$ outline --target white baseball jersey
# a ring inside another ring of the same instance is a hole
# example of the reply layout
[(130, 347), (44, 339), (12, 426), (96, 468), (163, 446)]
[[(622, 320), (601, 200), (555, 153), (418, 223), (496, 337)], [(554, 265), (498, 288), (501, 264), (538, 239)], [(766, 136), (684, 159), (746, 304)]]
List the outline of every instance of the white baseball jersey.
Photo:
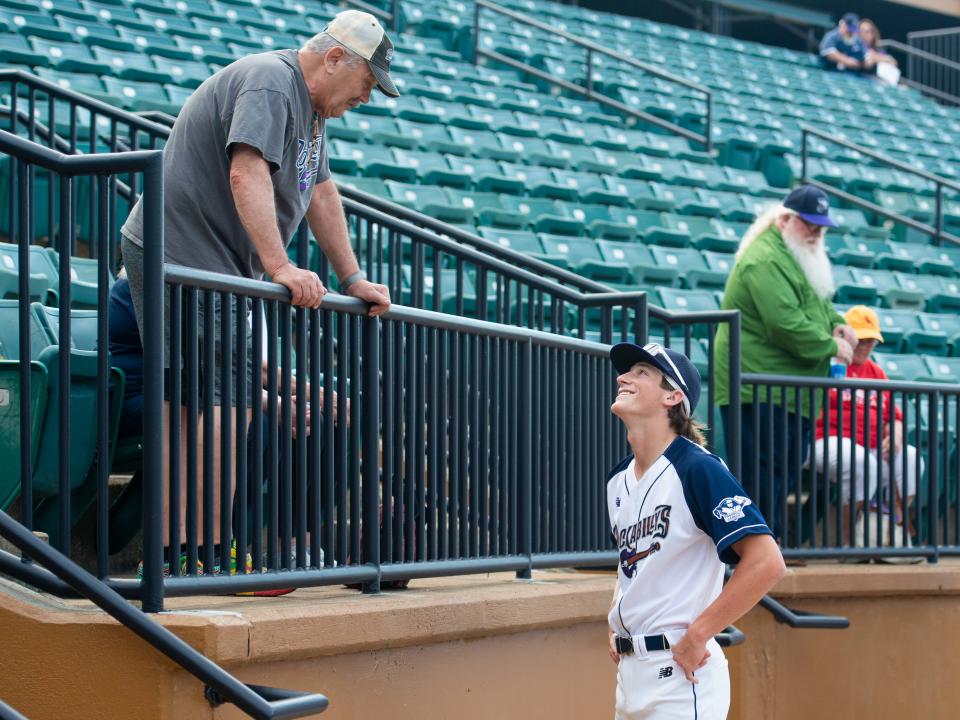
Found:
[(659, 459), (638, 479), (635, 474), (632, 454), (611, 471), (607, 486), (608, 508), (613, 534), (620, 552), (619, 596), (609, 615), (609, 626), (620, 636), (652, 635), (687, 628), (718, 596), (722, 588), (725, 564), (739, 560), (731, 545), (750, 534), (773, 534), (756, 506), (719, 458), (681, 436), (673, 441)]

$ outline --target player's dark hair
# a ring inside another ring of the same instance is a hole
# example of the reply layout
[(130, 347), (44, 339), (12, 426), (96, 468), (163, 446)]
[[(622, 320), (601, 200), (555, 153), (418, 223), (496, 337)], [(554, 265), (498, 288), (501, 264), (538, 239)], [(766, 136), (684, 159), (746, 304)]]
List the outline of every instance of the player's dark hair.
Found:
[[(704, 435), (705, 426), (692, 417), (685, 414), (682, 402), (670, 407), (668, 411), (668, 417), (672, 431), (699, 445), (706, 447), (706, 439)], [(661, 388), (667, 390), (677, 390), (667, 380), (665, 376), (661, 378)]]

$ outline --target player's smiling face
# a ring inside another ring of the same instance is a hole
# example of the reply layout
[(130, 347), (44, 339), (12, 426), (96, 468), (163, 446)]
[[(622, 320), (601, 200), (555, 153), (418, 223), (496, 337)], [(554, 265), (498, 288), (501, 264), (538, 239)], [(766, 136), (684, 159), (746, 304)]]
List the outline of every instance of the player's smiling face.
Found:
[(610, 410), (619, 417), (630, 415), (649, 414), (653, 409), (661, 407), (664, 396), (670, 392), (662, 389), (661, 384), (663, 376), (661, 372), (652, 365), (640, 362), (634, 365), (629, 371), (618, 376), (617, 381), (617, 393)]

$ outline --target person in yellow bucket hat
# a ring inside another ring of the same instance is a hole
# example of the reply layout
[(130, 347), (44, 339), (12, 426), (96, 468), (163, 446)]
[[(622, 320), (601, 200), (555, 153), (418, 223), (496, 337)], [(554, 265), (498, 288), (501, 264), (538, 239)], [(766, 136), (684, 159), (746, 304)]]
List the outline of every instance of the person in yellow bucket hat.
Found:
[[(917, 451), (914, 446), (904, 443), (903, 416), (887, 391), (846, 390), (838, 397), (837, 390), (831, 390), (825, 413), (829, 417), (826, 428), (823, 415), (818, 419), (815, 430), (815, 462), (818, 469), (826, 465), (832, 482), (840, 478), (844, 533), (849, 542), (849, 502), (855, 502), (859, 513), (868, 503), (871, 510), (876, 510), (878, 501), (888, 499), (875, 497), (878, 455), (884, 460), (880, 465), (880, 487), (888, 489), (883, 495), (890, 496), (890, 457), (893, 453), (893, 508), (886, 511), (896, 524), (895, 539), (899, 543), (902, 537), (902, 522), (910, 523), (904, 512), (915, 495), (918, 475), (922, 475), (924, 465), (921, 457), (918, 474)], [(867, 380), (889, 380), (886, 372), (869, 357), (877, 345), (884, 341), (877, 311), (862, 305), (858, 305), (849, 309), (843, 316), (856, 333), (858, 341), (845, 377)], [(863, 532), (855, 532), (854, 542), (860, 547), (864, 544)], [(906, 485), (904, 489), (903, 452), (907, 455)], [(854, 494), (851, 498), (851, 479), (856, 474)], [(882, 418), (877, 410), (882, 396)], [(875, 538), (876, 524), (869, 537)], [(837, 470), (841, 457), (844, 467)], [(842, 427), (843, 436), (839, 437), (838, 427)], [(906, 504), (901, 501), (905, 488)], [(842, 423), (837, 420), (842, 411)], [(869, 437), (864, 429), (869, 425)], [(851, 434), (855, 425), (856, 437)]]

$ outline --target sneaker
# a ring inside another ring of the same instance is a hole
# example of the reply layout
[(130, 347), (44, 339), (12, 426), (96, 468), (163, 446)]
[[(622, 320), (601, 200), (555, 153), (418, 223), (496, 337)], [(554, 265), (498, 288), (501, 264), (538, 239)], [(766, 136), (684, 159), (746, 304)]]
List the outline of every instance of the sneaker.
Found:
[[(180, 558), (180, 575), (187, 575), (187, 567), (188, 557), (186, 553), (181, 553)], [(171, 575), (169, 562), (163, 563), (163, 577), (170, 577)], [(143, 561), (138, 562), (137, 571), (137, 578), (142, 580), (143, 574)], [(196, 574), (199, 575), (203, 574), (203, 563), (198, 559), (196, 565)]]
[[(296, 588), (282, 588), (280, 589), (273, 589), (238, 592), (234, 596), (249, 597), (279, 597), (293, 592)], [(236, 560), (237, 556), (236, 541), (233, 541), (231, 548), (231, 575), (237, 574), (236, 569)], [(246, 574), (253, 574), (253, 563), (251, 553), (246, 553)]]

